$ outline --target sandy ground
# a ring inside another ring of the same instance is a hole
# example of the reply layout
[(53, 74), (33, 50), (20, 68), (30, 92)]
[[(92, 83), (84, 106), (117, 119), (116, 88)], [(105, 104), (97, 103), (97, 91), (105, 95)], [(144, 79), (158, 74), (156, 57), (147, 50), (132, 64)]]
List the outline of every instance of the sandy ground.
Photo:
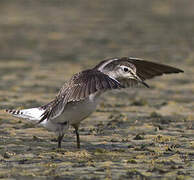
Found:
[(35, 1), (25, 0), (11, 1), (1, 0), (0, 5), (0, 104), (2, 110), (6, 108), (23, 108), (33, 107), (47, 103), (54, 98), (61, 85), (75, 73), (86, 68), (90, 68), (105, 58), (111, 57), (132, 56), (146, 59), (175, 66), (184, 70), (185, 74), (179, 74), (159, 77), (149, 81), (150, 89), (142, 88), (128, 89), (122, 92), (114, 91), (108, 93), (102, 97), (102, 101), (96, 112), (83, 122), (80, 128), (81, 140), (81, 150), (76, 149), (74, 132), (71, 128), (65, 136), (61, 150), (56, 149), (56, 138), (55, 134), (24, 120), (13, 118), (2, 111), (0, 115), (0, 179), (53, 179), (57, 180), (68, 179), (147, 179), (194, 179), (194, 81), (193, 77), (194, 69), (194, 1), (170, 0), (161, 1), (149, 0), (91, 1), (87, 0), (81, 1), (43, 0)]

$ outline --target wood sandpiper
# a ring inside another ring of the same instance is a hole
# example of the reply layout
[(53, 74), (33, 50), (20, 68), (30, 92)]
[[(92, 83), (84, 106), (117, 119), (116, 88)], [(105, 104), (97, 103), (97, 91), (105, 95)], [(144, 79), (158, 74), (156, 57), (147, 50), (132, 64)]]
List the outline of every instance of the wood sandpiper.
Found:
[(93, 112), (95, 111), (96, 107), (99, 102), (99, 96), (108, 90), (116, 89), (120, 89), (124, 88), (131, 87), (138, 84), (142, 84), (147, 87), (150, 87), (145, 82), (146, 79), (150, 79), (156, 76), (159, 76), (163, 74), (177, 73), (184, 72), (180, 69), (176, 68), (170, 66), (135, 58), (129, 57), (124, 57), (120, 58), (115, 58), (107, 59), (101, 62), (92, 69), (85, 70), (74, 75), (72, 77), (68, 82), (66, 82), (60, 90), (55, 99), (45, 105), (38, 107), (28, 109), (18, 110), (5, 110), (9, 113), (16, 117), (26, 119), (37, 123), (42, 125), (48, 129), (55, 132), (58, 136), (58, 148), (61, 148), (61, 143), (64, 136), (66, 130), (68, 129), (69, 125), (73, 126), (75, 129), (77, 144), (77, 148), (80, 148), (80, 141), (78, 129), (81, 122), (86, 118)]

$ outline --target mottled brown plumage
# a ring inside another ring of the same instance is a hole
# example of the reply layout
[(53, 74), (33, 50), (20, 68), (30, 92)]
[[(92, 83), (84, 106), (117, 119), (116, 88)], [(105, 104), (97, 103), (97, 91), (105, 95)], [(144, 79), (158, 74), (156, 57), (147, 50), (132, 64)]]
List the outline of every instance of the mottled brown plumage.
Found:
[(79, 134), (78, 130), (80, 122), (90, 115), (95, 109), (98, 102), (99, 96), (104, 92), (108, 90), (124, 88), (130, 87), (134, 86), (138, 84), (142, 84), (147, 87), (149, 87), (145, 82), (146, 79), (150, 79), (156, 76), (166, 74), (184, 72), (180, 69), (176, 68), (170, 66), (129, 57), (125, 57), (121, 58), (113, 58), (105, 60), (101, 62), (92, 69), (86, 70), (76, 74), (67, 82), (62, 87), (54, 100), (43, 106), (35, 108), (19, 110), (8, 110), (6, 111), (17, 117), (28, 119), (32, 121), (36, 121), (44, 126), (48, 129), (54, 131), (58, 134), (58, 145), (59, 149), (66, 129), (70, 123), (75, 129), (77, 141), (77, 147), (80, 148), (80, 141)]
[(76, 101), (80, 101), (86, 98), (91, 94), (105, 90), (112, 89), (118, 89), (123, 87), (119, 82), (111, 78), (107, 75), (97, 70), (86, 70), (76, 74), (71, 78), (69, 82), (65, 83), (63, 87), (60, 90), (58, 94), (54, 100), (46, 105), (42, 106), (45, 110), (44, 114), (42, 118), (39, 122), (40, 123), (46, 119), (52, 119), (52, 118), (57, 116), (58, 112), (69, 102)]

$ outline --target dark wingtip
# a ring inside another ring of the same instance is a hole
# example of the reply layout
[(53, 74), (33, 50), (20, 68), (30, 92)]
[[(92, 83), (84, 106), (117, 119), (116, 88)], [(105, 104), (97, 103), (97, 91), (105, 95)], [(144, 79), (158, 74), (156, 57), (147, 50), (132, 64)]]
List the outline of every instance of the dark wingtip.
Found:
[[(180, 69), (175, 68), (177, 69), (176, 70), (172, 72), (169, 73), (184, 73), (184, 71)], [(168, 74), (168, 73), (167, 72), (167, 74)]]
[(179, 69), (179, 72), (177, 73), (184, 73), (184, 70)]
[(184, 70), (177, 68), (169, 66), (169, 67), (173, 68), (172, 74), (173, 73), (184, 73)]

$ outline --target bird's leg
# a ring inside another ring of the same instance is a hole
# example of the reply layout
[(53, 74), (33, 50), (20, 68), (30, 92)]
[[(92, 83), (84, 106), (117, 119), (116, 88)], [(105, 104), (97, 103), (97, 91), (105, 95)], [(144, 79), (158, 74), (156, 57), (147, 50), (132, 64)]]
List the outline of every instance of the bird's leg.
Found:
[(59, 133), (58, 140), (58, 148), (61, 148), (61, 143), (64, 136), (64, 133), (60, 134)]
[(78, 132), (79, 125), (74, 125), (73, 127), (75, 128), (76, 138), (77, 144), (77, 148), (80, 149), (80, 144), (79, 131)]

